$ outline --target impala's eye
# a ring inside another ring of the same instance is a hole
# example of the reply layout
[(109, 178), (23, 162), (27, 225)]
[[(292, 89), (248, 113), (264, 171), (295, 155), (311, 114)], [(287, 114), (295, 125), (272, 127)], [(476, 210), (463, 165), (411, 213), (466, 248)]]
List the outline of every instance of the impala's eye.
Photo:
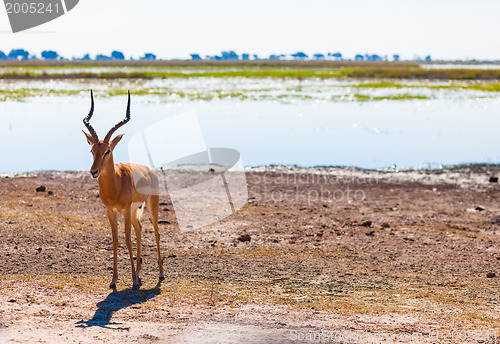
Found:
[(105, 152), (105, 156), (106, 155), (110, 154), (110, 150), (108, 150)]

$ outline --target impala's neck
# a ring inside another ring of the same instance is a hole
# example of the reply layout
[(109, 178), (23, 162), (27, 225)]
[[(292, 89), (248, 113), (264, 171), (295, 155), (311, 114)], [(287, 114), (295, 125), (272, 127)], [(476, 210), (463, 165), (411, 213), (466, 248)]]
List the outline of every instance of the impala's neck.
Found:
[(116, 190), (118, 189), (118, 174), (116, 173), (114, 161), (112, 153), (111, 153), (98, 179), (101, 197), (105, 199), (109, 199), (116, 194)]

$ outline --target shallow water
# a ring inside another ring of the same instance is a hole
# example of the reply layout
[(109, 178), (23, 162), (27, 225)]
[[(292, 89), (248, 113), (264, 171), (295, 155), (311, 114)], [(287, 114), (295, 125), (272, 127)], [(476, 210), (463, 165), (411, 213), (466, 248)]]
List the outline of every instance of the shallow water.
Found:
[[(328, 165), (355, 166), (365, 168), (387, 168), (394, 164), (400, 168), (426, 168), (452, 164), (485, 162), (500, 163), (498, 129), (500, 122), (500, 102), (497, 98), (485, 99), (424, 100), (371, 102), (340, 102), (298, 101), (291, 104), (274, 101), (242, 101), (229, 99), (208, 101), (164, 102), (159, 97), (147, 96), (132, 97), (132, 120), (116, 133), (127, 133), (115, 151), (115, 161), (128, 161), (127, 140), (144, 128), (168, 117), (191, 111), (196, 111), (207, 147), (227, 147), (239, 150), (244, 165), (251, 166), (274, 164), (294, 164), (302, 166)], [(81, 130), (85, 129), (82, 120), (89, 110), (89, 98), (80, 96), (59, 96), (0, 102), (0, 142), (2, 149), (1, 173), (43, 170), (89, 170), (92, 160), (89, 147)], [(92, 123), (101, 137), (125, 115), (126, 97), (98, 98)]]
[(477, 64), (472, 64), (450, 63), (434, 64), (430, 63), (432, 64), (423, 64), (419, 66), (425, 69), (483, 69), (487, 70), (496, 69), (500, 69), (500, 64), (489, 64), (485, 63)]
[(196, 78), (165, 78), (128, 80), (124, 79), (110, 80), (0, 80), (0, 101), (36, 97), (55, 97), (76, 95), (87, 98), (89, 89), (94, 89), (96, 97), (106, 97), (126, 94), (126, 90), (132, 90), (132, 95), (147, 95), (149, 101), (176, 102), (187, 102), (203, 100), (235, 99), (245, 101), (278, 101), (284, 103), (293, 103), (304, 100), (326, 102), (339, 102), (426, 99), (431, 99), (455, 101), (459, 99), (496, 98), (500, 95), (490, 83), (479, 84), (471, 81), (458, 82), (407, 80), (397, 83), (382, 83), (378, 80), (348, 80), (312, 78), (308, 79), (278, 78), (245, 78), (241, 77), (227, 78), (200, 77)]

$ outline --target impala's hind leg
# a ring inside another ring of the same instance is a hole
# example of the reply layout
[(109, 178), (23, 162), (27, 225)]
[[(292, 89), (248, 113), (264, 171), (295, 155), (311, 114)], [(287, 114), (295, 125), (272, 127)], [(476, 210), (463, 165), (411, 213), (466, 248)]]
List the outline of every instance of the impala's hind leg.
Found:
[(159, 195), (151, 195), (146, 199), (146, 204), (149, 211), (151, 220), (154, 228), (157, 247), (158, 258), (159, 270), (159, 280), (162, 281), (166, 278), (164, 276), (163, 263), (161, 254), (160, 243), (160, 237), (158, 225), (159, 201)]
[[(143, 208), (136, 208), (132, 214), (132, 224), (134, 228), (136, 236), (137, 246), (137, 268), (136, 272), (138, 279), (139, 284), (142, 284), (140, 277), (140, 275), (142, 268), (142, 226), (140, 222), (142, 215)], [(144, 205), (141, 206), (144, 207)]]

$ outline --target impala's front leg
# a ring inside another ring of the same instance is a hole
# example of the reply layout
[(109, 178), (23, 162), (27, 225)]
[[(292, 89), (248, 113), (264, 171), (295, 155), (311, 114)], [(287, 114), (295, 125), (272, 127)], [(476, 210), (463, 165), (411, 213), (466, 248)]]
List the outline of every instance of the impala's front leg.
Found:
[(133, 289), (139, 289), (140, 287), (140, 283), (137, 277), (137, 276), (134, 263), (132, 247), (131, 236), (131, 223), (132, 217), (131, 210), (132, 209), (128, 208), (124, 211), (125, 233), (125, 238), (127, 247), (129, 254), (131, 266), (132, 274), (133, 285)]
[(113, 254), (113, 276), (112, 281), (110, 284), (110, 288), (112, 289), (116, 289), (116, 285), (118, 278), (117, 261), (118, 239), (118, 228), (117, 213), (112, 212), (108, 210), (107, 213), (108, 217), (111, 227), (112, 236)]

